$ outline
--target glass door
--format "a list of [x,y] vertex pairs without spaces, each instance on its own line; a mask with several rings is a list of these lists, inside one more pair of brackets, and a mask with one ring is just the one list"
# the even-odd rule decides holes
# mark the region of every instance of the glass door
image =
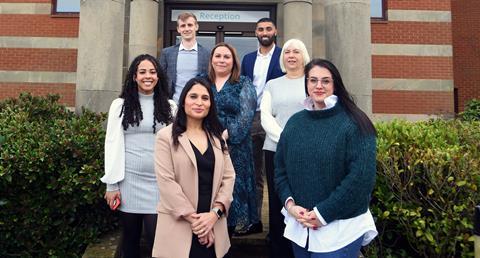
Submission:
[[[198,44],[199,44],[206,48],[210,50],[216,45],[216,37],[215,33],[198,33],[197,37],[196,37]],[[181,39],[180,35],[176,35],[175,38],[176,39],[174,44],[179,44]]]
[[227,33],[225,33],[224,42],[225,42],[235,47],[239,58],[240,63],[242,61],[244,56],[249,53],[256,50],[258,47],[258,42],[256,37],[249,36],[247,37],[242,37],[242,35],[230,35]]
[[[221,42],[227,43],[231,45],[236,49],[240,63],[242,60],[244,55],[251,52],[256,50],[258,47],[258,42],[253,32],[229,31],[228,32],[221,30],[217,30],[215,31],[199,31],[197,34],[197,42],[204,47],[211,50],[217,44]],[[172,31],[173,37],[171,38],[175,38],[175,42],[171,45],[180,43],[181,38],[176,31]]]

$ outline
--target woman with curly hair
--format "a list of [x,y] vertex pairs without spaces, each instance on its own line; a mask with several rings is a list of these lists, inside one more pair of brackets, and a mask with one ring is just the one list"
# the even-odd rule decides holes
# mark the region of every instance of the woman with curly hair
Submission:
[[125,79],[122,91],[119,97],[112,102],[109,112],[105,143],[105,174],[101,179],[107,186],[105,199],[112,210],[119,209],[122,228],[122,251],[123,257],[139,257],[139,244],[143,226],[148,246],[152,250],[157,218],[156,206],[159,201],[159,191],[157,186],[153,160],[155,133],[160,129],[171,123],[176,107],[175,103],[168,99],[167,80],[157,60],[152,55],[144,54],[138,56],[132,61]]

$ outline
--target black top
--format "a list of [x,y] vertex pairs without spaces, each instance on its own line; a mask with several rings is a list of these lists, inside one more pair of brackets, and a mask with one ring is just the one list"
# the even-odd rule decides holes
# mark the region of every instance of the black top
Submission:
[[215,163],[215,159],[212,147],[210,141],[208,141],[208,146],[207,150],[203,154],[197,149],[193,143],[191,143],[193,149],[195,154],[197,164],[198,172],[198,197],[197,213],[206,212],[210,212],[210,204],[212,195],[213,177],[214,167]]
[[[194,144],[190,142],[195,154],[198,171],[198,196],[197,213],[209,212],[211,207],[212,190],[213,182],[213,175],[215,162],[215,158],[212,147],[210,141],[208,141],[208,147],[205,153],[201,154]],[[213,245],[208,248],[205,246],[200,244],[197,235],[192,233],[192,240],[189,258],[216,258],[214,247]]]

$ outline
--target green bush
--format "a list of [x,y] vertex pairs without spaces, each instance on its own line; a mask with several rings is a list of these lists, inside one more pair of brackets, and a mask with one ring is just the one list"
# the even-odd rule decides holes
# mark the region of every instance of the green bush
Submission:
[[478,121],[469,122],[457,120],[437,120],[413,123],[402,121],[375,124],[378,131],[377,154],[377,181],[373,196],[371,208],[380,235],[367,251],[369,257],[473,257],[473,239],[472,235],[474,207],[480,199],[478,188],[480,181],[480,125]]
[[103,145],[105,133],[102,125],[107,115],[103,114],[98,115],[85,109],[80,117],[58,103],[59,96],[35,97],[24,93],[18,99],[10,99],[0,103],[0,257],[12,256],[19,257],[80,257],[87,244],[95,240],[99,234],[112,228],[112,216],[102,198],[105,189],[98,179],[103,173]]
[[461,116],[463,120],[470,121],[475,120],[480,121],[480,100],[476,99],[471,99],[467,104],[465,108],[465,111],[461,113]]

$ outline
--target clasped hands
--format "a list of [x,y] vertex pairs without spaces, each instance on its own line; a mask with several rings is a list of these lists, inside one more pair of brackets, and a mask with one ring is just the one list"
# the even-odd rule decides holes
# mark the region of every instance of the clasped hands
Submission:
[[287,210],[289,214],[295,218],[297,222],[299,222],[305,229],[305,227],[310,228],[314,230],[316,230],[322,226],[323,226],[313,210],[311,211],[305,208],[298,205],[293,204],[289,206],[288,206]]
[[210,211],[211,212],[197,213],[193,213],[189,215],[187,219],[191,224],[191,228],[193,233],[198,236],[200,244],[205,245],[208,247],[212,246],[214,243],[215,235],[214,237],[213,226],[217,222],[218,218],[216,214]]

